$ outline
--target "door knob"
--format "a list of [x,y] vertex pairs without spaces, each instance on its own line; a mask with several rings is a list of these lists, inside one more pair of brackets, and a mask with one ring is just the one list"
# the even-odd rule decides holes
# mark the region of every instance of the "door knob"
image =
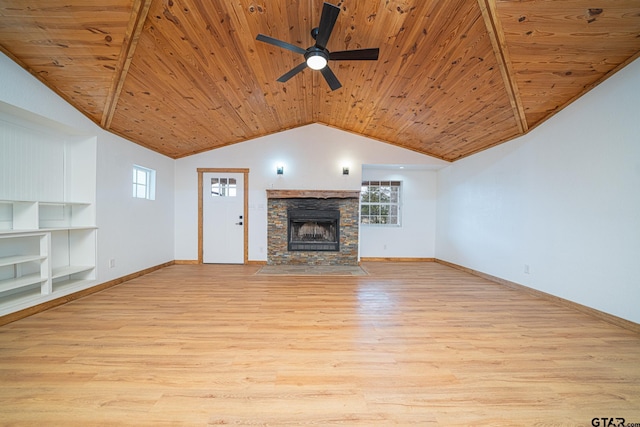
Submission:
[[235,224],[237,225],[243,225],[243,222],[241,221],[237,223]]

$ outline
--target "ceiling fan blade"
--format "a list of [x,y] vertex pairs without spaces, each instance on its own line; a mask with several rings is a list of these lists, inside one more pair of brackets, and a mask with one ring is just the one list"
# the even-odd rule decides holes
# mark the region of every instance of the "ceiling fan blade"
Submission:
[[342,86],[336,76],[331,70],[328,66],[326,66],[320,70],[322,74],[332,91],[338,89]]
[[306,50],[300,47],[262,34],[258,34],[256,40],[260,41],[276,46],[304,55],[306,52]]
[[323,7],[321,18],[318,29],[318,33],[315,46],[321,49],[325,49],[330,36],[340,11],[340,8],[334,5],[324,2]]
[[363,49],[343,51],[333,52],[330,53],[329,58],[331,60],[378,60],[379,52],[379,48],[373,48],[369,49]]
[[277,81],[282,83],[286,82],[294,76],[304,70],[307,66],[306,61],[300,64],[283,75],[279,78],[278,77]]

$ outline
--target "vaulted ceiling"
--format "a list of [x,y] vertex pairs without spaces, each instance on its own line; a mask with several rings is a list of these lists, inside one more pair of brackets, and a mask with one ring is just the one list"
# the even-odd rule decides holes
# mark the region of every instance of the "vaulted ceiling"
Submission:
[[640,0],[351,0],[333,1],[342,9],[327,47],[331,51],[380,47],[379,61],[329,61],[343,87],[332,92],[318,72],[308,69],[283,84],[275,80],[303,60],[301,55],[255,40],[259,32],[305,48],[315,44],[309,31],[319,23],[323,0],[15,0],[0,0],[0,49],[103,128],[170,157],[177,158],[312,123],[320,123],[451,161],[456,160],[526,133],[640,55]]

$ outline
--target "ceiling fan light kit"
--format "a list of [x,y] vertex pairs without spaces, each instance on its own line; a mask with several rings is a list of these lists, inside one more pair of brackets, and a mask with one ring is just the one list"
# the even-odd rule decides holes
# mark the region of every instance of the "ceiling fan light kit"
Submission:
[[333,52],[329,52],[326,47],[328,41],[340,11],[340,7],[324,2],[319,27],[311,29],[311,35],[317,42],[313,45],[306,49],[262,34],[258,34],[257,40],[304,55],[305,61],[292,69],[276,80],[279,82],[285,82],[308,67],[314,70],[320,70],[331,90],[336,90],[342,86],[338,79],[328,65],[328,60],[377,60],[379,55],[379,48],[373,48]]
[[315,50],[308,51],[305,55],[306,63],[308,67],[314,70],[320,70],[326,67],[328,63],[328,59],[326,54],[319,50]]

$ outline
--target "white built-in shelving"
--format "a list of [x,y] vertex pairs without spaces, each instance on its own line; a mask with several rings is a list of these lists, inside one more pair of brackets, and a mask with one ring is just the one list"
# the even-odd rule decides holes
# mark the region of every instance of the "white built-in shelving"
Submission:
[[0,232],[0,315],[33,305],[58,296],[61,291],[77,289],[89,284],[96,279],[95,265],[96,255],[96,228],[91,221],[93,206],[88,203],[48,202],[31,202],[2,200],[0,204],[10,205],[12,213],[10,220],[6,219]]
[[97,228],[95,221],[95,187],[96,147],[95,137],[70,133],[54,124],[31,117],[28,113],[15,111],[0,102],[0,149],[5,155],[0,158],[0,168],[4,173],[0,188],[0,316],[66,295],[93,285],[97,279],[96,268]]

